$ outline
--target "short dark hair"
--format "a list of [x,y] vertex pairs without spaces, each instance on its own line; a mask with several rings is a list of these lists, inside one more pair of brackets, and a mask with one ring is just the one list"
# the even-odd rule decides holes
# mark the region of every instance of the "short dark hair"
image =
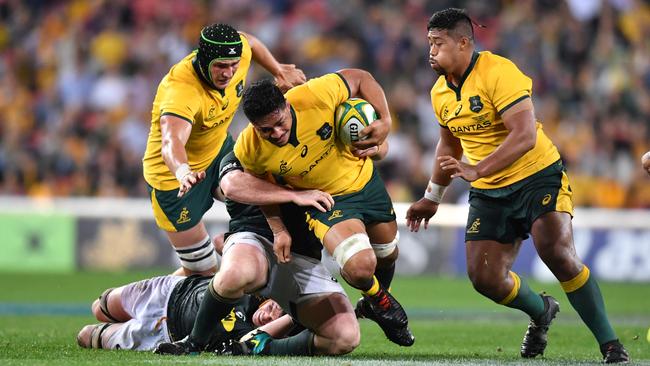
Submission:
[[264,79],[254,83],[244,91],[242,102],[243,106],[243,110],[247,118],[253,123],[270,114],[286,106],[286,100],[282,92],[272,80],[268,79]]
[[446,29],[451,36],[465,36],[473,41],[474,37],[473,26],[473,22],[464,9],[454,8],[448,8],[443,10],[435,12],[430,18],[427,25],[427,30],[430,31],[433,29]]

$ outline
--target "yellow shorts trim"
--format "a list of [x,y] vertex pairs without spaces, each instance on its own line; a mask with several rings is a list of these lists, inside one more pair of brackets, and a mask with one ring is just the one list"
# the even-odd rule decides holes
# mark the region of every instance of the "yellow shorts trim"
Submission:
[[308,212],[306,215],[306,220],[309,226],[309,230],[313,231],[315,235],[321,242],[322,243],[325,235],[330,228],[331,227],[327,225],[316,219],[312,218],[310,214]]
[[509,270],[509,274],[512,278],[514,282],[514,285],[511,291],[504,299],[499,302],[499,304],[503,305],[507,305],[508,304],[514,300],[518,294],[520,288],[521,282],[520,278],[519,277],[515,272]]
[[573,208],[572,193],[569,186],[569,180],[566,172],[562,172],[561,187],[558,193],[556,204],[556,211],[562,212],[566,212],[573,216]]
[[589,268],[585,264],[580,272],[577,276],[570,280],[565,282],[560,283],[563,289],[566,293],[570,293],[575,291],[582,287],[588,280],[590,276],[590,272]]
[[158,202],[155,194],[156,190],[152,188],[151,193],[151,202],[155,220],[158,227],[166,231],[171,232],[178,232],[174,226],[164,213]]

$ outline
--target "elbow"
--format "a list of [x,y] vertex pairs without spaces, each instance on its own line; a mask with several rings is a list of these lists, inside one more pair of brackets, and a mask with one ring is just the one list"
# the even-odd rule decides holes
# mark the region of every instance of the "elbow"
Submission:
[[221,179],[220,183],[220,187],[225,197],[232,200],[236,200],[237,192],[237,186],[234,181],[234,175],[239,172],[234,171],[229,173],[228,173]]
[[537,135],[536,131],[533,131],[533,133],[529,133],[524,136],[520,139],[520,143],[521,149],[523,153],[526,153],[533,149],[536,145],[537,139]]

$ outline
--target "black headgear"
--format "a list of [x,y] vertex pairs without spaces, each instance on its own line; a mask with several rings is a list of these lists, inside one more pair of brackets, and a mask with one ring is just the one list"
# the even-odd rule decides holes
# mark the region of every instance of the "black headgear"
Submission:
[[198,46],[197,59],[200,71],[204,80],[208,81],[210,85],[213,85],[210,75],[210,64],[215,61],[220,60],[229,60],[240,59],[242,52],[242,42],[239,33],[232,27],[226,24],[213,24],[213,25],[203,28],[200,34]]

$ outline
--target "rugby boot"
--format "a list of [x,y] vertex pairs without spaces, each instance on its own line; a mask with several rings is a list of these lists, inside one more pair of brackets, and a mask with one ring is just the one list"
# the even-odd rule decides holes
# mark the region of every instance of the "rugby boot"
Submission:
[[608,342],[600,346],[600,350],[603,356],[603,363],[629,363],[630,359],[628,353],[622,344],[621,344],[618,339]]
[[172,343],[166,342],[161,343],[152,351],[156,354],[165,355],[198,355],[202,351],[202,347],[197,344],[191,340],[189,336],[186,337],[178,341]]
[[389,340],[401,346],[410,346],[414,344],[415,338],[408,327],[408,319],[406,314],[399,302],[388,292],[381,288],[378,293],[373,296],[368,296],[364,295],[357,303],[355,310],[355,315],[359,318],[366,318],[375,321],[380,327]]
[[544,302],[544,313],[536,319],[531,319],[521,345],[521,357],[528,358],[533,358],[539,355],[543,355],[545,349],[547,345],[547,332],[552,321],[560,310],[558,301],[550,295],[540,294]]
[[257,330],[252,332],[243,337],[238,341],[233,341],[231,347],[231,355],[264,355],[268,353],[267,346],[273,338],[267,333],[261,330]]

